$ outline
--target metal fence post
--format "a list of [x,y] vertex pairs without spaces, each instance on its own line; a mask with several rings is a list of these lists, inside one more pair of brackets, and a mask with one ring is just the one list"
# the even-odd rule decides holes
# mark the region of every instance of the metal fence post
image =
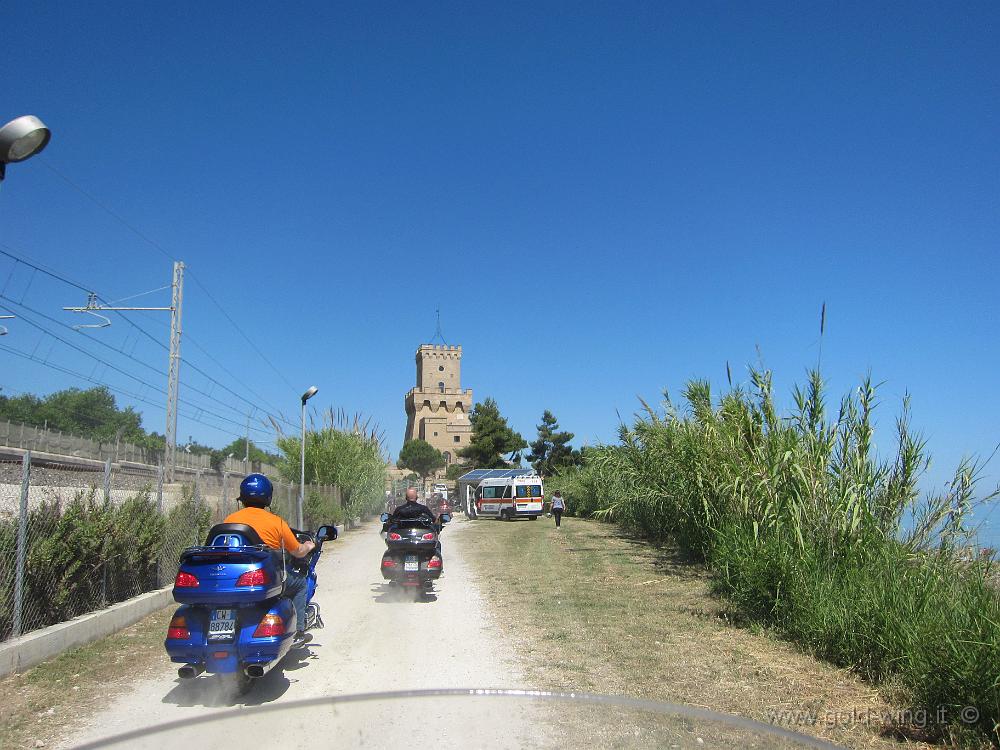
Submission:
[[162,464],[157,467],[157,510],[161,515],[163,512],[163,495],[164,473],[163,465]]
[[111,476],[112,462],[110,458],[105,461],[103,480],[103,489],[105,502],[110,502],[111,496]]
[[[109,554],[107,538],[105,538],[103,545],[101,569],[102,569],[102,593],[101,598],[103,604],[107,604],[108,600],[107,592],[108,586],[108,570],[107,561]],[[111,503],[111,477],[112,461],[109,457],[104,464],[103,488],[105,503]]]
[[29,495],[30,479],[31,451],[27,451],[22,457],[22,476],[16,554],[16,562],[12,637],[17,637],[21,635],[23,624],[23,584],[27,544],[28,499]]

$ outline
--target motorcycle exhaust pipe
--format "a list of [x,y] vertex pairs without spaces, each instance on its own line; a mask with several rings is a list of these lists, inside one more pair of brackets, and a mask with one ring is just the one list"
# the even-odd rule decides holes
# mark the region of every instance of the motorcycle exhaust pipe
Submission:
[[203,672],[205,668],[204,664],[188,664],[178,669],[178,676],[183,679],[188,679],[195,678]]
[[270,670],[271,664],[265,665],[257,664],[247,665],[244,671],[245,675],[250,678],[262,678],[266,672]]

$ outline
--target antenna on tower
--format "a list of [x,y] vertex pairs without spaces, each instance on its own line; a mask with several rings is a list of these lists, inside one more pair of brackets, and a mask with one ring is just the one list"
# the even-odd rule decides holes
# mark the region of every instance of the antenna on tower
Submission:
[[440,313],[440,309],[436,309],[436,327],[435,336],[431,339],[431,343],[434,343],[435,339],[440,339],[441,343],[447,346],[448,342],[444,339],[441,326]]

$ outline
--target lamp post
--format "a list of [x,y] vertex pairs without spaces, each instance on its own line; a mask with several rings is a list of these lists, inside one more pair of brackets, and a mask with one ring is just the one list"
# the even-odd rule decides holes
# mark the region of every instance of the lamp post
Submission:
[[48,143],[51,137],[51,132],[40,119],[32,115],[27,115],[17,118],[0,127],[0,182],[4,177],[7,164],[23,161],[41,152]]
[[306,429],[306,402],[318,392],[318,388],[312,385],[301,397],[301,424],[300,489],[297,507],[297,528],[303,530],[304,517],[303,512],[304,505],[305,477],[305,451]]

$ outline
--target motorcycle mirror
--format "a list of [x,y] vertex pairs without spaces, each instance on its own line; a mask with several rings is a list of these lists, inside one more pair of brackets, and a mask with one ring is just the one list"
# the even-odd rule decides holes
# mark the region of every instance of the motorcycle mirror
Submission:
[[382,513],[380,517],[380,519],[383,523],[388,521],[389,517],[389,513]]
[[336,540],[339,534],[335,525],[323,525],[318,528],[316,538],[320,541]]
[[443,513],[440,517],[440,521],[443,523],[447,523],[451,521],[452,517],[450,513]]

